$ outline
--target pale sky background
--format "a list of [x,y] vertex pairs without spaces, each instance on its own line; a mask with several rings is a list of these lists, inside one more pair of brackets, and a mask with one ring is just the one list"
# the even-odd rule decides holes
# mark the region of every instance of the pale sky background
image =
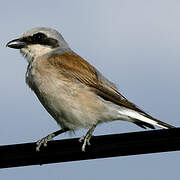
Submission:
[[[174,0],[79,0],[36,1],[34,0],[28,1],[18,0],[20,1],[1,0],[0,9],[1,34],[0,49],[0,130],[0,145],[33,142],[41,138],[50,133],[59,129],[56,123],[44,109],[30,89],[25,85],[25,75],[27,63],[17,50],[6,48],[5,44],[9,41],[17,37],[30,28],[38,26],[45,26],[55,28],[62,34],[73,50],[86,59],[100,70],[104,75],[117,84],[118,87],[122,94],[152,115],[159,119],[176,126],[180,126],[179,112],[180,104],[180,83],[179,79],[180,59],[180,0]],[[85,180],[101,179],[105,180],[114,179],[133,179],[141,180],[164,179],[162,180],[177,179],[180,177],[179,169],[180,155],[178,152],[152,154],[83,161],[51,164],[40,166],[33,166],[4,169],[0,170],[0,179],[5,180],[17,180],[24,179],[28,180],[37,179],[49,180],[50,179],[56,180],[65,179]],[[144,130],[132,124],[119,121],[102,125],[96,128],[95,135],[119,133]],[[76,137],[82,136],[86,131],[76,133]],[[67,138],[71,138],[67,135],[62,135],[57,139]]]

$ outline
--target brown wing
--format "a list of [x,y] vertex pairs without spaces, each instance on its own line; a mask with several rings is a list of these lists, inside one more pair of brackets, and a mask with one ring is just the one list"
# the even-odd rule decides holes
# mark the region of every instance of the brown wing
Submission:
[[82,83],[90,87],[91,90],[104,99],[108,101],[110,101],[114,103],[134,110],[140,112],[144,113],[132,103],[128,101],[125,97],[120,94],[114,85],[101,75],[95,68],[82,58],[76,54],[71,52],[72,53],[66,53],[59,55],[60,54],[55,54],[51,55],[48,59],[49,63],[55,67],[61,69],[61,73],[63,73],[65,77],[80,81]]
[[[96,70],[95,68],[82,58],[73,52],[69,52],[71,53],[58,54],[54,54],[48,57],[48,62],[56,68],[60,70],[67,79],[71,78],[73,80],[78,81],[84,84],[90,88],[90,90],[94,92],[105,100],[110,101],[116,104],[136,111],[149,118],[154,120],[165,127],[171,128],[174,126],[169,125],[154,118],[146,113],[140,109],[134,104],[129,101],[123,96],[119,93],[116,87]],[[154,126],[136,119],[135,124],[141,127],[145,128],[147,127],[154,128]]]

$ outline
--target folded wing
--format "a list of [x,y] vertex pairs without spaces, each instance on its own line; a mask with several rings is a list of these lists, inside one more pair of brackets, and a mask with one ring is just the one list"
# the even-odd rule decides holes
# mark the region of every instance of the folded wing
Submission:
[[[172,128],[174,127],[170,125],[160,121],[154,118],[146,113],[140,109],[134,104],[126,99],[125,97],[120,94],[115,86],[115,85],[105,78],[102,74],[86,61],[75,53],[74,52],[70,52],[68,53],[58,54],[54,54],[48,57],[48,60],[50,64],[59,69],[59,67],[64,76],[73,80],[78,81],[84,84],[89,87],[91,91],[92,91],[102,98],[106,100],[129,109],[133,112],[139,113],[142,116],[147,118],[145,119],[151,119],[150,124],[148,120],[144,121],[143,122],[143,118],[139,119],[134,118],[134,123],[139,126],[143,128],[149,127],[154,129],[154,125],[158,125],[161,127],[168,128]],[[151,123],[151,121],[153,121],[156,123]]]

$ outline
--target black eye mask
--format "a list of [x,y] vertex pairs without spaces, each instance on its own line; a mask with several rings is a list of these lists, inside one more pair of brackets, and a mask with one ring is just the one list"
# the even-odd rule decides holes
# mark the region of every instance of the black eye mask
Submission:
[[55,48],[59,46],[58,42],[57,40],[46,36],[44,33],[39,32],[33,35],[34,36],[29,36],[21,38],[20,40],[24,42],[28,45],[34,44],[38,44],[53,47],[51,48]]

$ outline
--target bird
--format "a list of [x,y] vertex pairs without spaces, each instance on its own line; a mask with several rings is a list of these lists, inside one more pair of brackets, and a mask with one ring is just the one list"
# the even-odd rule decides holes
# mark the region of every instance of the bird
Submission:
[[155,126],[167,129],[175,127],[157,119],[148,114],[126,98],[119,92],[115,84],[108,80],[101,72],[72,50],[61,34],[57,30],[47,27],[35,27],[25,32],[17,39],[8,42],[6,46],[10,48],[19,49],[21,54],[27,59],[28,64],[25,78],[27,84],[34,92],[41,103],[50,115],[54,118],[58,125],[60,125],[61,129],[48,135],[36,142],[36,151],[40,151],[41,146],[47,146],[47,143],[57,136],[68,131],[73,132],[80,129],[88,129],[87,133],[78,140],[82,143],[81,151],[85,151],[87,145],[90,145],[90,140],[97,125],[106,122],[111,122],[116,120],[120,120],[130,122],[143,128],[150,128],[154,130]]

